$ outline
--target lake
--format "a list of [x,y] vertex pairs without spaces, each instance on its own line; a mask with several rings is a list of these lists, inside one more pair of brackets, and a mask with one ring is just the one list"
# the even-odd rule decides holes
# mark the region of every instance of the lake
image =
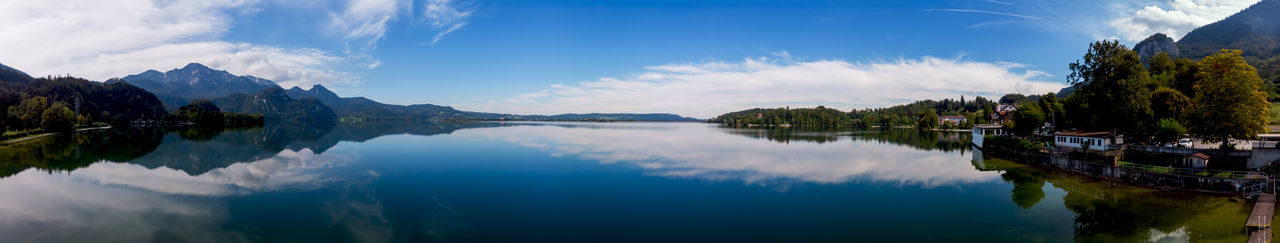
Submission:
[[968,146],[969,133],[887,130],[726,128],[702,123],[347,123],[316,127],[274,126],[246,129],[120,129],[49,138],[0,149],[0,241],[12,242],[353,241],[845,241],[1245,241],[1243,226],[1252,204],[1224,197],[1151,190],[1061,172],[1049,171],[986,156]]

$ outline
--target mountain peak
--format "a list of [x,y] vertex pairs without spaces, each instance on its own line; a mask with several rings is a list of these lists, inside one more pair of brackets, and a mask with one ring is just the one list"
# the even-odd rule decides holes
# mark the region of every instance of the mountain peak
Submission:
[[1162,33],[1155,33],[1142,41],[1134,45],[1133,48],[1138,54],[1143,63],[1149,63],[1150,58],[1155,56],[1162,52],[1166,52],[1171,57],[1176,57],[1182,55],[1174,40],[1170,37]]
[[200,63],[190,63],[180,69],[184,70],[199,69],[212,69]]

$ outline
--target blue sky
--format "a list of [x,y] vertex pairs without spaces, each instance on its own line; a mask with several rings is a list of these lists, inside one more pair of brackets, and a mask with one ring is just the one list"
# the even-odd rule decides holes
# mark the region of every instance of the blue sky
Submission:
[[344,1],[260,0],[164,1],[40,1],[0,0],[0,20],[11,24],[0,27],[0,62],[36,75],[67,74],[102,80],[154,69],[164,71],[195,61],[228,71],[272,79],[286,87],[323,84],[344,96],[363,96],[393,104],[433,103],[469,110],[529,114],[580,112],[667,112],[703,118],[739,109],[758,107],[823,105],[845,109],[888,106],[920,99],[1011,93],[1044,93],[1062,88],[1067,64],[1080,57],[1090,41],[1116,38],[1129,45],[1155,32],[1164,32],[1177,38],[1193,28],[1223,18],[1252,4],[1257,0],[1089,1],[576,1],[367,0]]

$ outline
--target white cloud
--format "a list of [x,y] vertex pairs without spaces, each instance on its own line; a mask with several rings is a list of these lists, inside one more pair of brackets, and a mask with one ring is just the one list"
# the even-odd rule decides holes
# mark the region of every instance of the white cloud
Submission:
[[1139,41],[1155,33],[1165,33],[1176,40],[1197,27],[1209,24],[1225,18],[1258,2],[1258,0],[1173,0],[1147,5],[1139,9],[1124,12],[1121,16],[1110,21],[1110,25],[1117,31],[1119,35],[1129,41]]
[[464,4],[450,0],[427,0],[423,7],[422,20],[431,26],[437,33],[429,43],[433,45],[438,42],[446,35],[464,27],[468,23],[466,19],[472,15],[472,11]]
[[[256,13],[261,3],[255,0],[165,1],[127,0],[114,1],[69,0],[65,1],[0,1],[0,27],[0,62],[38,76],[65,74],[100,80],[137,73],[149,69],[163,69],[193,62],[204,63],[214,68],[225,69],[240,75],[248,74],[270,79],[284,84],[343,83],[358,82],[353,76],[347,73],[328,71],[331,67],[351,59],[344,57],[338,57],[320,50],[301,48],[287,48],[221,41],[220,37],[227,32],[236,16]],[[382,35],[371,28],[357,28],[360,36],[378,36]]]
[[820,105],[845,109],[887,106],[925,99],[957,98],[961,95],[980,95],[994,97],[1008,93],[1036,94],[1057,91],[1066,85],[1057,82],[1043,81],[1050,76],[1042,71],[1027,69],[1026,65],[1007,62],[992,63],[930,57],[926,56],[919,59],[904,59],[890,62],[856,63],[834,60],[808,61],[804,62],[782,61],[766,58],[748,58],[738,63],[715,62],[665,65],[646,67],[647,71],[629,78],[602,78],[570,85],[558,84],[547,89],[465,109],[526,114],[551,114],[575,112],[668,112],[694,117],[707,118],[727,112],[756,107],[805,106],[810,107]]

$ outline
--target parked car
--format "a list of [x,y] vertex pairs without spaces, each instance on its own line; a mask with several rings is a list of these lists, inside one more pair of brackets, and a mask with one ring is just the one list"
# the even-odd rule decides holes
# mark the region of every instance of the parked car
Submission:
[[1193,145],[1191,139],[1187,138],[1182,138],[1184,139],[1180,139],[1177,144],[1176,147],[1185,148],[1191,148]]

